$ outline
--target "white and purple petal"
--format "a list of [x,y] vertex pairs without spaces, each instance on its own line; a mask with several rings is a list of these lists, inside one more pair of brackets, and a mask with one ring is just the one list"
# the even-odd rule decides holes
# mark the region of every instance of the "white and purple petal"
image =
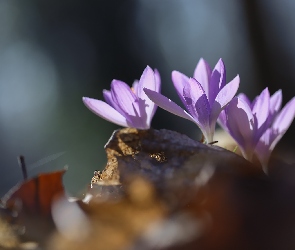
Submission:
[[191,116],[194,117],[195,123],[199,126],[203,133],[205,137],[207,142],[211,142],[213,141],[213,137],[215,125],[214,123],[214,128],[212,127],[210,123],[210,115],[211,109],[206,95],[201,85],[196,79],[192,78],[190,78],[188,83],[184,85],[183,94],[186,106],[187,109]]
[[[160,75],[157,69],[154,69],[155,78],[156,88],[155,86],[155,91],[159,93],[161,92],[161,80]],[[150,122],[156,111],[158,106],[153,103],[154,104],[153,107],[151,114],[150,118],[151,116]],[[146,100],[151,100],[147,97],[146,95]]]
[[[278,114],[270,128],[267,129],[264,134],[260,138],[255,150],[257,156],[263,167],[266,172],[268,170],[266,169],[271,153],[279,141],[285,133],[291,124],[294,118],[295,114],[295,97],[293,97],[284,107]],[[278,102],[280,102],[280,98],[279,96]]]
[[101,117],[106,120],[116,124],[120,126],[127,127],[128,125],[125,117],[112,107],[108,104],[100,100],[98,100],[86,97],[84,97],[82,98],[83,102],[88,109],[97,115]]
[[183,92],[184,86],[188,83],[189,79],[187,76],[177,71],[172,71],[172,81],[176,90],[177,93],[183,104],[185,105],[185,101],[183,96]]
[[198,63],[195,69],[193,76],[202,86],[207,96],[209,96],[209,85],[212,71],[208,63],[202,58],[201,58]]
[[224,64],[221,58],[219,60],[214,68],[212,72],[210,81],[209,86],[209,94],[208,99],[211,106],[214,102],[216,97],[219,92],[225,85],[226,77],[226,73]]
[[278,131],[279,134],[285,133],[291,124],[294,118],[295,114],[295,97],[293,97],[284,107],[279,113],[275,119],[272,125],[272,129],[275,131]]
[[134,115],[139,113],[139,112],[138,108],[135,112],[133,105],[132,105],[137,99],[136,95],[133,92],[129,86],[125,83],[121,81],[117,80],[113,80],[111,84],[111,91],[113,100],[116,100],[116,102],[120,109],[126,114],[130,115]]
[[277,91],[270,97],[270,105],[269,112],[272,117],[275,117],[280,110],[281,109],[282,101],[282,91],[281,89]]
[[255,118],[252,113],[251,109],[248,104],[241,99],[236,96],[228,105],[226,109],[226,118],[228,130],[230,134],[235,140],[239,145],[244,157],[249,160],[253,159],[252,158],[253,152],[255,147],[253,138],[256,132],[256,126],[257,126]]
[[144,93],[143,88],[147,88],[156,91],[156,80],[154,72],[148,65],[144,70],[140,78],[138,85],[137,93],[136,93],[138,98],[144,99],[146,96],[145,91]]
[[239,87],[240,79],[238,74],[234,79],[223,87],[217,95],[215,100],[211,107],[210,122],[211,123],[216,123],[217,120],[219,115],[221,112],[225,107],[233,98],[236,94],[237,91]]
[[258,97],[256,97],[252,104],[252,112],[255,117],[256,117],[257,121],[257,131],[255,135],[255,140],[257,143],[259,139],[268,127],[268,123],[267,120],[269,115],[270,99],[270,95],[268,89],[269,88],[265,88]]
[[184,85],[183,94],[187,110],[202,127],[209,127],[210,107],[207,97],[200,83],[195,80],[194,78],[190,78],[188,83]]
[[255,153],[263,168],[266,173],[267,171],[267,167],[268,163],[272,150],[270,150],[271,141],[272,133],[272,129],[270,128],[268,128],[260,138],[257,144],[255,149]]
[[132,91],[137,95],[138,90],[138,86],[139,82],[138,80],[134,80],[134,81],[132,85]]
[[217,121],[219,125],[220,125],[222,129],[228,133],[229,133],[229,130],[228,130],[226,118],[227,118],[226,113],[226,109],[225,111],[226,107],[225,109],[221,111],[218,117]]
[[103,90],[103,95],[106,102],[107,103],[120,113],[120,114],[124,116],[125,113],[124,113],[118,105],[116,101],[114,100],[113,99],[111,91],[105,90]]
[[156,69],[154,69],[154,73],[156,82],[156,87],[155,89],[159,94],[161,90],[161,78],[158,70]]
[[244,93],[241,93],[237,95],[238,97],[248,104],[251,109],[252,109],[252,103],[249,99]]
[[[146,111],[144,107],[143,101],[139,99],[127,84],[121,81],[117,80],[113,80],[111,84],[111,91],[113,100],[117,100],[116,101],[120,109],[124,112],[124,117],[125,115],[128,125],[128,127],[135,127],[141,129],[145,129],[148,127],[146,123],[147,117]],[[140,88],[140,86],[137,87]]]
[[150,90],[146,88],[144,88],[144,90],[146,94],[156,105],[169,112],[178,116],[189,120],[194,122],[194,118],[183,109],[175,103],[166,97],[159,93],[155,91]]
[[281,90],[277,90],[271,97],[270,95],[270,99],[269,114],[267,120],[267,126],[271,126],[273,122],[281,108],[282,102],[282,92]]
[[147,124],[150,124],[156,108],[155,104],[148,98],[143,90],[143,88],[151,89],[151,90],[159,92],[158,91],[159,87],[160,89],[160,79],[159,74],[156,76],[153,70],[148,65],[143,72],[141,77],[139,81],[137,95],[140,100],[139,101],[141,113],[142,116],[146,115],[146,120]]

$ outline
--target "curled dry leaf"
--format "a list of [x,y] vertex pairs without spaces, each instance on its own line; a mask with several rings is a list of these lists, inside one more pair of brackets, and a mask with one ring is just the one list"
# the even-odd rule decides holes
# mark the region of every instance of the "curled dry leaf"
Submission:
[[[21,241],[36,241],[41,244],[43,244],[55,227],[51,217],[51,207],[54,201],[64,195],[64,189],[62,181],[62,177],[66,170],[62,170],[56,172],[39,174],[38,176],[20,183],[15,186],[10,190],[7,193],[1,200],[3,205],[3,210],[6,214],[4,218],[14,224],[19,228],[23,228],[22,232],[18,231],[18,235]],[[9,216],[9,214],[14,214],[14,216]]]
[[21,210],[26,213],[31,214],[38,214],[46,217],[50,216],[51,207],[53,200],[60,196],[64,194],[64,189],[62,181],[62,177],[65,172],[65,170],[49,173],[44,173],[40,174],[36,177],[20,183],[15,186],[1,199],[3,203],[7,208],[13,206],[17,202],[21,202]]

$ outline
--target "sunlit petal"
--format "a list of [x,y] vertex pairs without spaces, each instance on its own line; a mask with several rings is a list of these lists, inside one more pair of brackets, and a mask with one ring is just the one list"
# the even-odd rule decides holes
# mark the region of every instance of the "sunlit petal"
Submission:
[[221,58],[219,60],[214,68],[212,72],[211,79],[210,78],[209,94],[208,99],[211,106],[215,100],[216,97],[219,92],[225,85],[226,77],[226,73],[224,64]]
[[105,90],[103,90],[103,95],[106,102],[115,109],[121,114],[124,115],[124,113],[118,105],[115,100],[113,100],[112,96],[111,91]]
[[183,94],[184,98],[186,106],[186,107],[189,112],[194,118],[201,128],[205,129],[210,127],[209,121],[210,113],[210,106],[206,95],[200,83],[197,82],[194,78],[190,78],[188,83],[184,85]]
[[255,145],[253,145],[253,138],[255,134],[256,130],[256,126],[254,117],[251,109],[247,103],[237,97],[235,97],[229,104],[226,109],[227,123],[228,129],[231,135],[236,141],[238,143],[243,154],[246,159],[251,160],[253,153]]
[[271,154],[272,150],[270,150],[271,140],[271,135],[272,131],[271,128],[268,128],[261,137],[258,142],[256,146],[255,151],[257,157],[266,172],[266,168]]
[[270,106],[269,111],[270,109],[270,115],[274,116],[278,113],[281,108],[282,102],[282,91],[281,89],[277,91],[270,97]]
[[[147,66],[143,72],[141,77],[139,81],[137,95],[140,100],[139,99],[139,103],[141,106],[140,108],[141,112],[141,116],[146,115],[146,120],[149,125],[150,123],[155,111],[155,104],[148,98],[143,90],[143,88],[151,89],[151,90],[159,92],[158,91],[159,87],[160,89],[160,78],[158,73],[157,78],[156,78],[153,70],[148,66]],[[142,113],[145,112],[145,114]]]
[[189,80],[189,78],[185,75],[177,71],[173,71],[172,74],[172,80],[177,93],[179,97],[185,106],[185,101],[183,95],[183,91],[185,84],[187,84]]
[[270,95],[268,89],[269,88],[265,88],[257,98],[253,101],[252,106],[252,112],[255,117],[256,117],[257,121],[257,126],[256,139],[258,142],[258,140],[262,135],[267,128],[268,126],[267,120],[269,115],[270,97]]
[[209,96],[209,85],[212,71],[208,63],[202,58],[201,58],[198,63],[195,69],[193,76],[202,86],[207,96]]
[[294,118],[295,114],[295,97],[293,97],[284,107],[279,113],[275,119],[274,122],[272,126],[273,130],[278,131],[278,133],[283,133],[288,129],[292,122]]
[[190,120],[194,122],[194,118],[190,115],[183,109],[175,103],[166,97],[159,93],[155,91],[150,90],[145,88],[144,90],[146,94],[155,104],[169,112],[176,115],[186,119]]
[[116,110],[108,104],[100,100],[93,99],[91,98],[83,97],[83,99],[82,99],[86,107],[94,113],[99,116],[106,120],[121,126],[126,127],[127,127],[127,123],[126,118],[122,115]]
[[126,114],[131,115],[135,115],[139,113],[139,109],[134,110],[134,106],[132,105],[137,99],[136,95],[132,92],[131,88],[125,83],[121,81],[117,80],[113,80],[111,84],[111,89],[112,97],[117,103],[121,110]]
[[252,104],[248,97],[243,93],[241,93],[236,96],[238,97],[242,100],[247,103],[250,108],[252,109]]

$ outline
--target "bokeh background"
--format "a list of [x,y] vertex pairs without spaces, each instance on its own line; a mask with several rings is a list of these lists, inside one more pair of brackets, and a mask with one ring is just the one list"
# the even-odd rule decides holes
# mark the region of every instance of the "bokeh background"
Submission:
[[[268,85],[271,93],[281,88],[283,92],[284,104],[295,95],[295,2],[290,0],[273,1],[197,0],[91,0],[87,1],[67,0],[0,0],[0,158],[0,196],[23,178],[17,162],[17,155],[25,155],[29,176],[60,169],[67,165],[68,170],[63,179],[67,190],[70,194],[76,194],[89,183],[94,170],[103,168],[106,162],[106,158],[103,147],[114,130],[118,127],[92,114],[82,103],[82,95],[102,100],[102,89],[108,89],[112,79],[120,79],[130,84],[139,77],[147,64],[159,70],[162,78],[162,93],[180,104],[171,82],[171,70],[178,70],[191,76],[200,57],[205,58],[213,68],[219,58],[223,58],[226,66],[228,82],[238,74],[241,78],[240,92],[244,92],[252,98]],[[178,131],[196,139],[200,139],[200,132],[194,124],[158,108],[152,124],[155,129],[165,128]],[[294,150],[295,124],[294,123],[276,149],[284,152]]]

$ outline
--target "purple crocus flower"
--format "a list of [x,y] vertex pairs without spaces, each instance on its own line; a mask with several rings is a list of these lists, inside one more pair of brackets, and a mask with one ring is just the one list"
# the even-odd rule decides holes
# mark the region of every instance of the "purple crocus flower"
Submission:
[[218,120],[219,124],[229,133],[238,144],[244,157],[250,161],[252,160],[253,154],[256,146],[260,138],[267,128],[269,124],[268,118],[269,114],[269,110],[270,97],[268,89],[266,87],[261,93],[255,100],[251,103],[247,97],[243,94],[238,95],[238,97],[235,97],[221,113]]
[[117,80],[113,80],[111,84],[111,91],[103,90],[103,95],[106,102],[86,97],[83,97],[83,101],[87,108],[97,115],[111,122],[124,127],[133,127],[139,129],[149,129],[150,127],[151,121],[155,113],[157,106],[148,98],[142,88],[147,88],[151,89],[157,93],[160,92],[161,83],[160,76],[157,70],[153,71],[148,65],[143,72],[139,81],[134,81],[132,89],[124,82]]
[[[280,111],[282,103],[282,92],[281,90],[277,90],[271,97],[270,95],[269,104],[269,113],[267,118],[268,122],[267,121],[266,126],[270,125],[271,124],[278,113]],[[252,108],[256,102],[259,97],[259,96],[256,97],[252,103],[245,94],[242,93],[237,96],[240,97],[242,99]]]
[[226,84],[226,75],[224,63],[221,59],[218,61],[213,71],[205,60],[201,59],[196,67],[193,78],[189,78],[183,74],[177,71],[172,71],[172,80],[175,88],[181,100],[185,106],[186,110],[183,109],[171,100],[157,92],[147,87],[144,90],[148,97],[160,107],[176,115],[192,121],[198,125],[202,132],[207,143],[212,142],[217,119],[220,113],[235,95],[239,86],[239,76],[233,79],[230,83]]
[[280,89],[270,97],[268,89],[266,87],[260,95],[255,98],[252,103],[245,94],[240,94],[230,102],[228,106],[223,110],[219,116],[218,122],[235,140],[238,144],[244,157],[251,161],[254,153],[255,153],[261,164],[265,172],[271,152],[287,130],[293,121],[295,114],[295,97],[287,103],[285,107],[280,112],[282,101],[282,92]]
[[295,116],[295,97],[292,98],[284,107],[280,112],[280,105],[281,107],[282,95],[280,90],[280,93],[275,93],[272,97],[270,101],[270,109],[269,116],[271,117],[269,123],[269,127],[260,138],[257,145],[255,149],[255,153],[261,164],[265,172],[267,172],[267,167],[270,156],[274,148],[285,133],[291,124]]

